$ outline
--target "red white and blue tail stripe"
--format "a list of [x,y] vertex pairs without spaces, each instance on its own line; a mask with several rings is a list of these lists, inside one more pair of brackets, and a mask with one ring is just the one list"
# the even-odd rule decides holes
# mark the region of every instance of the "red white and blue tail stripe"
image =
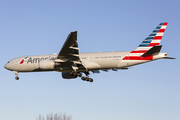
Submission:
[[166,28],[168,23],[166,22],[164,23],[160,23],[151,33],[134,51],[135,52],[143,52],[148,50],[153,47],[153,46],[158,45],[160,44],[161,40]]
[[162,23],[160,23],[151,33],[134,51],[131,51],[129,55],[124,57],[123,60],[128,60],[126,59],[131,60],[152,60],[153,58],[153,56],[143,57],[140,56],[142,55],[153,47],[160,44],[161,40],[166,28],[168,23],[166,22]]

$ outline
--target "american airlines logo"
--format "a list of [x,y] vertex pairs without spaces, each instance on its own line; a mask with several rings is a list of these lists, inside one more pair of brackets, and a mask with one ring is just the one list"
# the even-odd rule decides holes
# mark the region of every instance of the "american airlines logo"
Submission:
[[[39,63],[41,60],[55,60],[56,59],[56,57],[48,56],[48,57],[41,57],[41,58],[32,58],[32,57],[27,56],[20,62],[20,64],[23,64],[24,62],[27,62],[27,63]],[[29,57],[29,58],[28,57]],[[28,59],[27,59],[28,58]]]

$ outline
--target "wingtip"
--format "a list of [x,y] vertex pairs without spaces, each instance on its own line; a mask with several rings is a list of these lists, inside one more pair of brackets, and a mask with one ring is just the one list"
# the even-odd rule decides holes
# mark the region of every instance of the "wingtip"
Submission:
[[77,33],[77,31],[73,31],[70,33]]

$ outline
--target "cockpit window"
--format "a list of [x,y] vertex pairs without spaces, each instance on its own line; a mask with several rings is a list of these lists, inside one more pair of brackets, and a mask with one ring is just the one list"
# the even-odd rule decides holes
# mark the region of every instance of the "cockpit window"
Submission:
[[6,62],[9,63],[11,61]]

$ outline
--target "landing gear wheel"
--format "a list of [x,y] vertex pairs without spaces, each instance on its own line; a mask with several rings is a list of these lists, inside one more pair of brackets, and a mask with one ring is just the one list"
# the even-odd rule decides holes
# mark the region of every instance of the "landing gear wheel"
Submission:
[[92,82],[93,82],[93,79],[89,78],[89,81]]
[[14,78],[17,80],[19,80],[19,77],[17,76]]
[[[82,80],[89,82],[93,82],[93,79],[91,78],[89,78],[90,73],[88,72],[84,72],[86,76],[87,77],[81,77]],[[77,73],[77,76],[79,76],[79,74],[83,75],[81,73]]]
[[85,80],[85,77],[80,78],[83,80]]
[[75,76],[77,76],[77,73],[75,72],[72,74]]
[[81,73],[77,73],[77,76],[80,77],[83,75]]
[[89,81],[89,78],[87,77],[84,79],[87,81]]

